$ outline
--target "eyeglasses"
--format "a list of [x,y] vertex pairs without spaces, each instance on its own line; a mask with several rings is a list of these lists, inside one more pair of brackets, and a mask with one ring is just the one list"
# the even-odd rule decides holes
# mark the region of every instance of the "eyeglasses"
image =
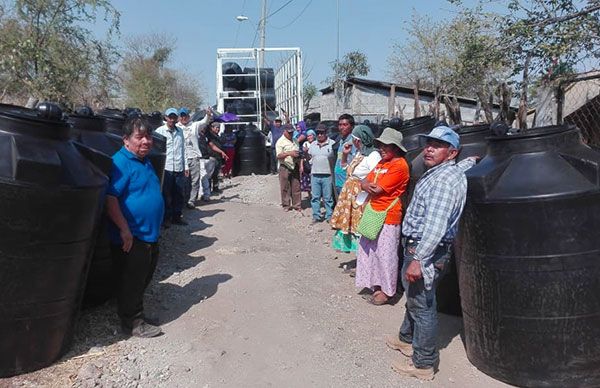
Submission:
[[319,135],[324,135],[327,133],[323,131],[317,131],[316,134]]

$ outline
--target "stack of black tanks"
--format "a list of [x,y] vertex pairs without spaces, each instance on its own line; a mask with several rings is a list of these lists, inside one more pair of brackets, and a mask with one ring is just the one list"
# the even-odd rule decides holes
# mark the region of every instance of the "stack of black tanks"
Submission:
[[276,99],[274,85],[275,76],[273,68],[251,68],[247,67],[243,69],[235,62],[227,62],[222,64],[223,84],[223,90],[228,92],[230,98],[226,98],[224,108],[226,112],[233,113],[241,117],[243,121],[254,121],[257,119],[249,120],[244,120],[244,116],[257,115],[257,102],[250,92],[260,90],[261,96],[262,111],[274,111],[276,106]]

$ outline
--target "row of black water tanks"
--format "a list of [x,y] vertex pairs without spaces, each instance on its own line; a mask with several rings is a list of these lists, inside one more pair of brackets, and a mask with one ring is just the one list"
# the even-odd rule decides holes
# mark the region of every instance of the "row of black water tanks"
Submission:
[[[468,359],[478,368],[493,377],[513,384],[527,386],[598,386],[600,382],[600,155],[583,144],[578,128],[567,126],[539,128],[517,135],[491,136],[487,125],[458,128],[463,146],[459,159],[472,155],[484,156],[482,161],[467,172],[468,196],[456,247],[457,280],[438,288],[441,309],[456,310],[462,305]],[[119,134],[125,119],[115,111],[103,112],[103,118],[71,116],[67,124],[53,106],[43,105],[37,111],[0,104],[0,208],[0,292],[0,329],[5,333],[0,344],[0,375],[7,376],[40,368],[51,363],[67,348],[90,266],[102,264],[103,237],[97,237],[103,221],[101,207],[112,153],[122,145]],[[416,139],[418,134],[428,132],[435,123],[430,117],[405,121],[401,127],[413,166],[411,176],[414,183],[422,173]],[[160,173],[164,164],[164,139],[156,138],[153,163]],[[258,144],[245,150],[250,154],[265,142],[261,134],[253,129],[242,132]],[[103,268],[99,268],[98,294],[111,285],[101,281]]]
[[[0,376],[8,376],[34,370],[49,365],[67,350],[73,333],[73,327],[80,305],[96,305],[110,299],[115,289],[113,268],[107,231],[108,220],[103,210],[104,197],[112,162],[111,156],[121,148],[123,129],[128,115],[117,109],[106,109],[95,114],[89,109],[81,109],[66,118],[56,105],[44,103],[34,110],[0,103],[0,330],[4,333],[0,342]],[[238,132],[239,159],[238,172],[250,174],[256,159],[252,154],[261,142],[264,151],[264,137],[254,128],[249,128],[247,140],[245,129]],[[166,154],[166,138],[155,133],[149,158],[162,183]],[[146,116],[151,128],[162,126],[162,115]]]

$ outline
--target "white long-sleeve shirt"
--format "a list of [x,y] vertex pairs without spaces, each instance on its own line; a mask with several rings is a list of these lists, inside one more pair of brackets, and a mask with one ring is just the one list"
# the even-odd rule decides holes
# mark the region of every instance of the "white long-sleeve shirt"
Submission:
[[162,135],[167,138],[166,147],[166,156],[165,171],[180,172],[188,169],[187,158],[186,158],[184,134],[182,128],[175,125],[173,129],[170,129],[166,124],[156,129],[155,132]]
[[208,125],[208,114],[202,120],[189,123],[185,126],[179,123],[177,124],[183,131],[185,141],[185,145],[186,159],[199,158],[203,156],[198,143],[199,132]]

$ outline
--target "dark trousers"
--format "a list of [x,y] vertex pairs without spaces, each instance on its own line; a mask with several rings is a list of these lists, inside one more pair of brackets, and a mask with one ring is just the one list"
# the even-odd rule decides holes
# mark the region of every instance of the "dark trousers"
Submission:
[[273,174],[277,173],[278,159],[277,161],[276,153],[276,149],[273,147],[271,147],[270,150],[270,170]]
[[215,191],[219,189],[219,174],[221,170],[224,161],[220,158],[216,158],[216,165],[211,177],[211,191]]
[[118,284],[117,288],[118,314],[124,326],[131,328],[135,319],[144,319],[143,310],[143,300],[144,292],[150,282],[156,267],[159,254],[159,248],[158,243],[148,243],[134,238],[131,250],[127,253],[123,251],[121,245],[111,245],[111,250],[115,269],[117,273]]
[[301,196],[300,179],[299,168],[297,165],[293,171],[282,165],[279,168],[279,176],[281,195],[282,206],[285,208],[289,208],[299,210],[301,209]]
[[182,214],[182,210],[185,196],[186,178],[184,172],[165,171],[163,189],[163,196],[165,204],[165,214],[164,216],[165,220],[174,220],[180,218]]

